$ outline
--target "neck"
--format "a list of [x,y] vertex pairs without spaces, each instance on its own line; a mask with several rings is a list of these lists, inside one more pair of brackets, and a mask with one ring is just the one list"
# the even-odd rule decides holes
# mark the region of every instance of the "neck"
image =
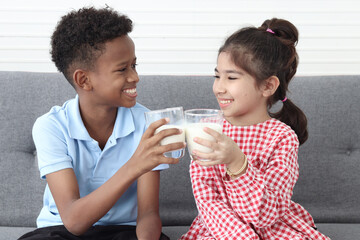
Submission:
[[271,117],[268,112],[266,107],[259,109],[256,111],[244,114],[245,115],[235,116],[224,116],[226,120],[230,123],[235,126],[249,126],[254,125],[265,122],[266,121],[270,119],[271,119]]
[[104,147],[108,139],[111,135],[115,124],[117,113],[117,107],[109,108],[105,108],[102,106],[95,106],[91,104],[87,101],[82,101],[79,97],[79,105],[81,117],[86,129],[91,137],[99,143],[100,149]]

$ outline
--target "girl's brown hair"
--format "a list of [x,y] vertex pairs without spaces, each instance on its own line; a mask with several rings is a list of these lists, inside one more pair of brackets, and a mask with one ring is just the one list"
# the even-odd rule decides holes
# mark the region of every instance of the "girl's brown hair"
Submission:
[[[259,28],[251,27],[243,28],[231,35],[225,42],[223,46],[219,49],[219,53],[224,52],[230,53],[233,61],[236,65],[247,72],[256,79],[258,86],[264,81],[272,76],[276,76],[279,80],[280,84],[273,96],[269,98],[268,105],[269,110],[273,104],[280,100],[285,100],[289,83],[296,73],[298,62],[298,56],[295,47],[298,41],[298,30],[293,24],[286,20],[274,18],[264,22]],[[276,113],[270,113],[271,116],[289,125],[296,133],[299,139],[301,145],[308,139],[307,123],[307,119],[304,113],[288,98],[283,104],[282,109]]]

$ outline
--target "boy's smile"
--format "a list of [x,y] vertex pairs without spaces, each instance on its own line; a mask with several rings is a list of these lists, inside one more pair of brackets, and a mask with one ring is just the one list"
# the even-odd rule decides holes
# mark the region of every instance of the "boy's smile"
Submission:
[[135,98],[137,97],[137,92],[136,88],[127,88],[129,89],[125,89],[123,90],[124,94],[125,94],[130,97]]

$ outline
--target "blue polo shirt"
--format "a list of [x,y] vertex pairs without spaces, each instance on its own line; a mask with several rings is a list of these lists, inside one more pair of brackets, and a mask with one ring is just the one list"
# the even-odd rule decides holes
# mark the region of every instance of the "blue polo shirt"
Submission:
[[[37,119],[33,127],[33,138],[36,146],[40,175],[44,180],[47,174],[67,168],[72,168],[75,172],[79,187],[80,197],[84,197],[96,189],[104,183],[120,168],[129,160],[135,151],[146,128],[144,114],[148,109],[137,103],[134,107],[130,108],[119,107],[113,132],[103,150],[100,149],[98,142],[91,138],[86,129],[80,116],[78,95],[75,98],[65,102],[62,107],[58,106],[53,107],[50,111]],[[95,225],[136,225],[137,211],[137,183],[135,181],[105,216],[100,219]],[[43,201],[43,207],[37,219],[37,226],[40,227],[59,225],[63,224],[48,185],[46,185]],[[153,170],[160,170],[168,168],[168,165],[160,165]]]

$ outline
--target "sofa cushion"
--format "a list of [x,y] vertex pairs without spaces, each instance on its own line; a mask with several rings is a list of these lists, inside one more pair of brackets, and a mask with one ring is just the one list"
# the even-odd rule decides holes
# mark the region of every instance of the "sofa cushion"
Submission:
[[[323,233],[327,236],[334,240],[352,240],[359,239],[360,233],[360,224],[334,223],[318,223],[317,226],[319,231]],[[168,236],[172,239],[178,239],[182,236],[181,235],[187,232],[189,228],[188,226],[172,226],[168,227],[163,227],[162,231]]]
[[[185,233],[189,230],[189,226],[183,226],[179,225],[181,226],[173,226],[163,227],[162,232],[168,236],[171,240],[175,240],[178,239]],[[0,239],[1,240],[1,237]]]
[[359,109],[360,99],[360,76],[328,76],[324,77],[297,77],[289,89],[293,92],[289,97],[304,111],[308,118],[309,140],[299,148],[299,154],[300,176],[294,190],[293,200],[302,204],[314,217],[317,222],[348,223],[360,223],[360,209],[359,205],[360,193],[358,185],[360,181],[360,113]]
[[74,96],[75,92],[72,88],[60,74],[54,73],[0,72],[0,80],[1,84],[0,93],[0,156],[0,226],[11,226],[36,227],[36,218],[40,211],[42,204],[42,198],[46,181],[40,180],[37,164],[35,147],[32,138],[32,127],[36,118],[41,115],[50,110],[51,106],[55,104],[61,104],[67,99]]
[[334,240],[355,240],[360,238],[360,223],[355,224],[347,223],[319,223],[318,225],[317,223],[318,230],[323,233],[327,236]]
[[0,240],[13,240],[17,239],[26,233],[31,231],[35,230],[35,228],[23,227],[4,227],[0,226]]
[[[360,208],[358,202],[360,195],[357,185],[360,181],[360,138],[359,130],[360,76],[340,76],[318,77],[297,77],[292,81],[288,98],[294,101],[308,115],[309,129],[309,140],[299,149],[300,178],[295,187],[293,199],[303,205],[314,217],[316,222],[329,223],[360,223]],[[32,125],[37,117],[47,112],[54,105],[62,105],[64,101],[75,96],[75,92],[62,75],[57,73],[0,72],[0,79],[2,86],[0,90],[0,207],[0,226],[35,226],[36,218],[41,208],[45,181],[40,180],[37,164],[35,148],[31,134]],[[195,108],[219,108],[212,91],[213,78],[209,76],[141,76],[138,86],[138,101],[151,109],[158,109],[167,107],[182,106],[186,109]],[[161,173],[160,212],[164,226],[190,225],[197,212],[192,194],[188,168],[190,161],[187,153],[180,163]]]

